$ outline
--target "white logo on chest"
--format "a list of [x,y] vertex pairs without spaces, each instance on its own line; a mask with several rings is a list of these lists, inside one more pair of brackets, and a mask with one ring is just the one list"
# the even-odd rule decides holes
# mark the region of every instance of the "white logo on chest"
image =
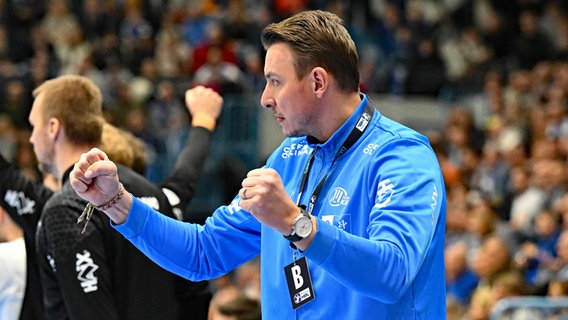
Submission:
[[342,206],[343,204],[343,206],[347,205],[349,201],[349,197],[346,190],[340,187],[335,187],[331,192],[329,198],[329,205],[333,207]]

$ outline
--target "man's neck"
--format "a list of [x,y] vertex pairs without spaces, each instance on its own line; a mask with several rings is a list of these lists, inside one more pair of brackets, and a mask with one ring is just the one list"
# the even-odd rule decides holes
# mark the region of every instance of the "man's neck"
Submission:
[[82,154],[87,152],[92,148],[85,146],[79,146],[66,144],[61,146],[56,150],[55,161],[57,173],[56,176],[58,178],[59,182],[63,182],[63,176],[65,172],[77,162],[80,158]]
[[351,94],[336,94],[327,98],[323,103],[323,107],[319,121],[320,134],[315,138],[322,142],[326,142],[349,118],[357,108],[361,102],[361,98],[359,93],[355,92]]

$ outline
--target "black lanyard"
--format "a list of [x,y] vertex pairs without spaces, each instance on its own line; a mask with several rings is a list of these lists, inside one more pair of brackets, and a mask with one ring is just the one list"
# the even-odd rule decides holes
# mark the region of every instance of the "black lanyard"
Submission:
[[[330,169],[317,185],[311,197],[307,211],[311,213],[314,207],[323,185],[337,159],[356,143],[355,142],[363,135],[374,114],[374,109],[370,106],[370,102],[368,102],[367,106],[349,135],[344,142],[335,155],[332,163]],[[300,185],[296,204],[298,205],[305,187],[315,155],[319,147],[317,147],[312,152],[304,169]]]

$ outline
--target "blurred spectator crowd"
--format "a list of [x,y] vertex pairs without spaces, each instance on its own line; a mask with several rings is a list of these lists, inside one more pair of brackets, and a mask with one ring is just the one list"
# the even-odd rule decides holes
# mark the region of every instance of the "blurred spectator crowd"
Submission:
[[[259,41],[261,29],[267,24],[306,9],[326,9],[343,17],[359,49],[362,91],[397,96],[424,95],[452,105],[444,127],[432,129],[429,134],[443,169],[448,195],[446,258],[449,319],[487,319],[496,301],[507,296],[526,295],[559,296],[568,295],[568,0],[265,0],[0,0],[0,151],[32,177],[40,178],[28,141],[29,131],[27,116],[33,100],[31,91],[44,80],[63,74],[81,74],[93,80],[104,93],[104,109],[108,121],[131,132],[146,141],[150,161],[163,157],[175,158],[182,147],[189,124],[182,95],[189,86],[201,84],[214,88],[225,96],[259,94],[264,86],[263,51]],[[552,318],[553,314],[539,315]]]

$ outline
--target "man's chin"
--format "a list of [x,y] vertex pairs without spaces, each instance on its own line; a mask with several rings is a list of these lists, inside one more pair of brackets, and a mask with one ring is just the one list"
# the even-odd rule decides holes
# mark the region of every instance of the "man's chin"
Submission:
[[284,133],[287,137],[300,137],[305,136],[307,135],[305,131],[305,130],[289,128],[287,130],[284,128],[282,128],[282,129]]

